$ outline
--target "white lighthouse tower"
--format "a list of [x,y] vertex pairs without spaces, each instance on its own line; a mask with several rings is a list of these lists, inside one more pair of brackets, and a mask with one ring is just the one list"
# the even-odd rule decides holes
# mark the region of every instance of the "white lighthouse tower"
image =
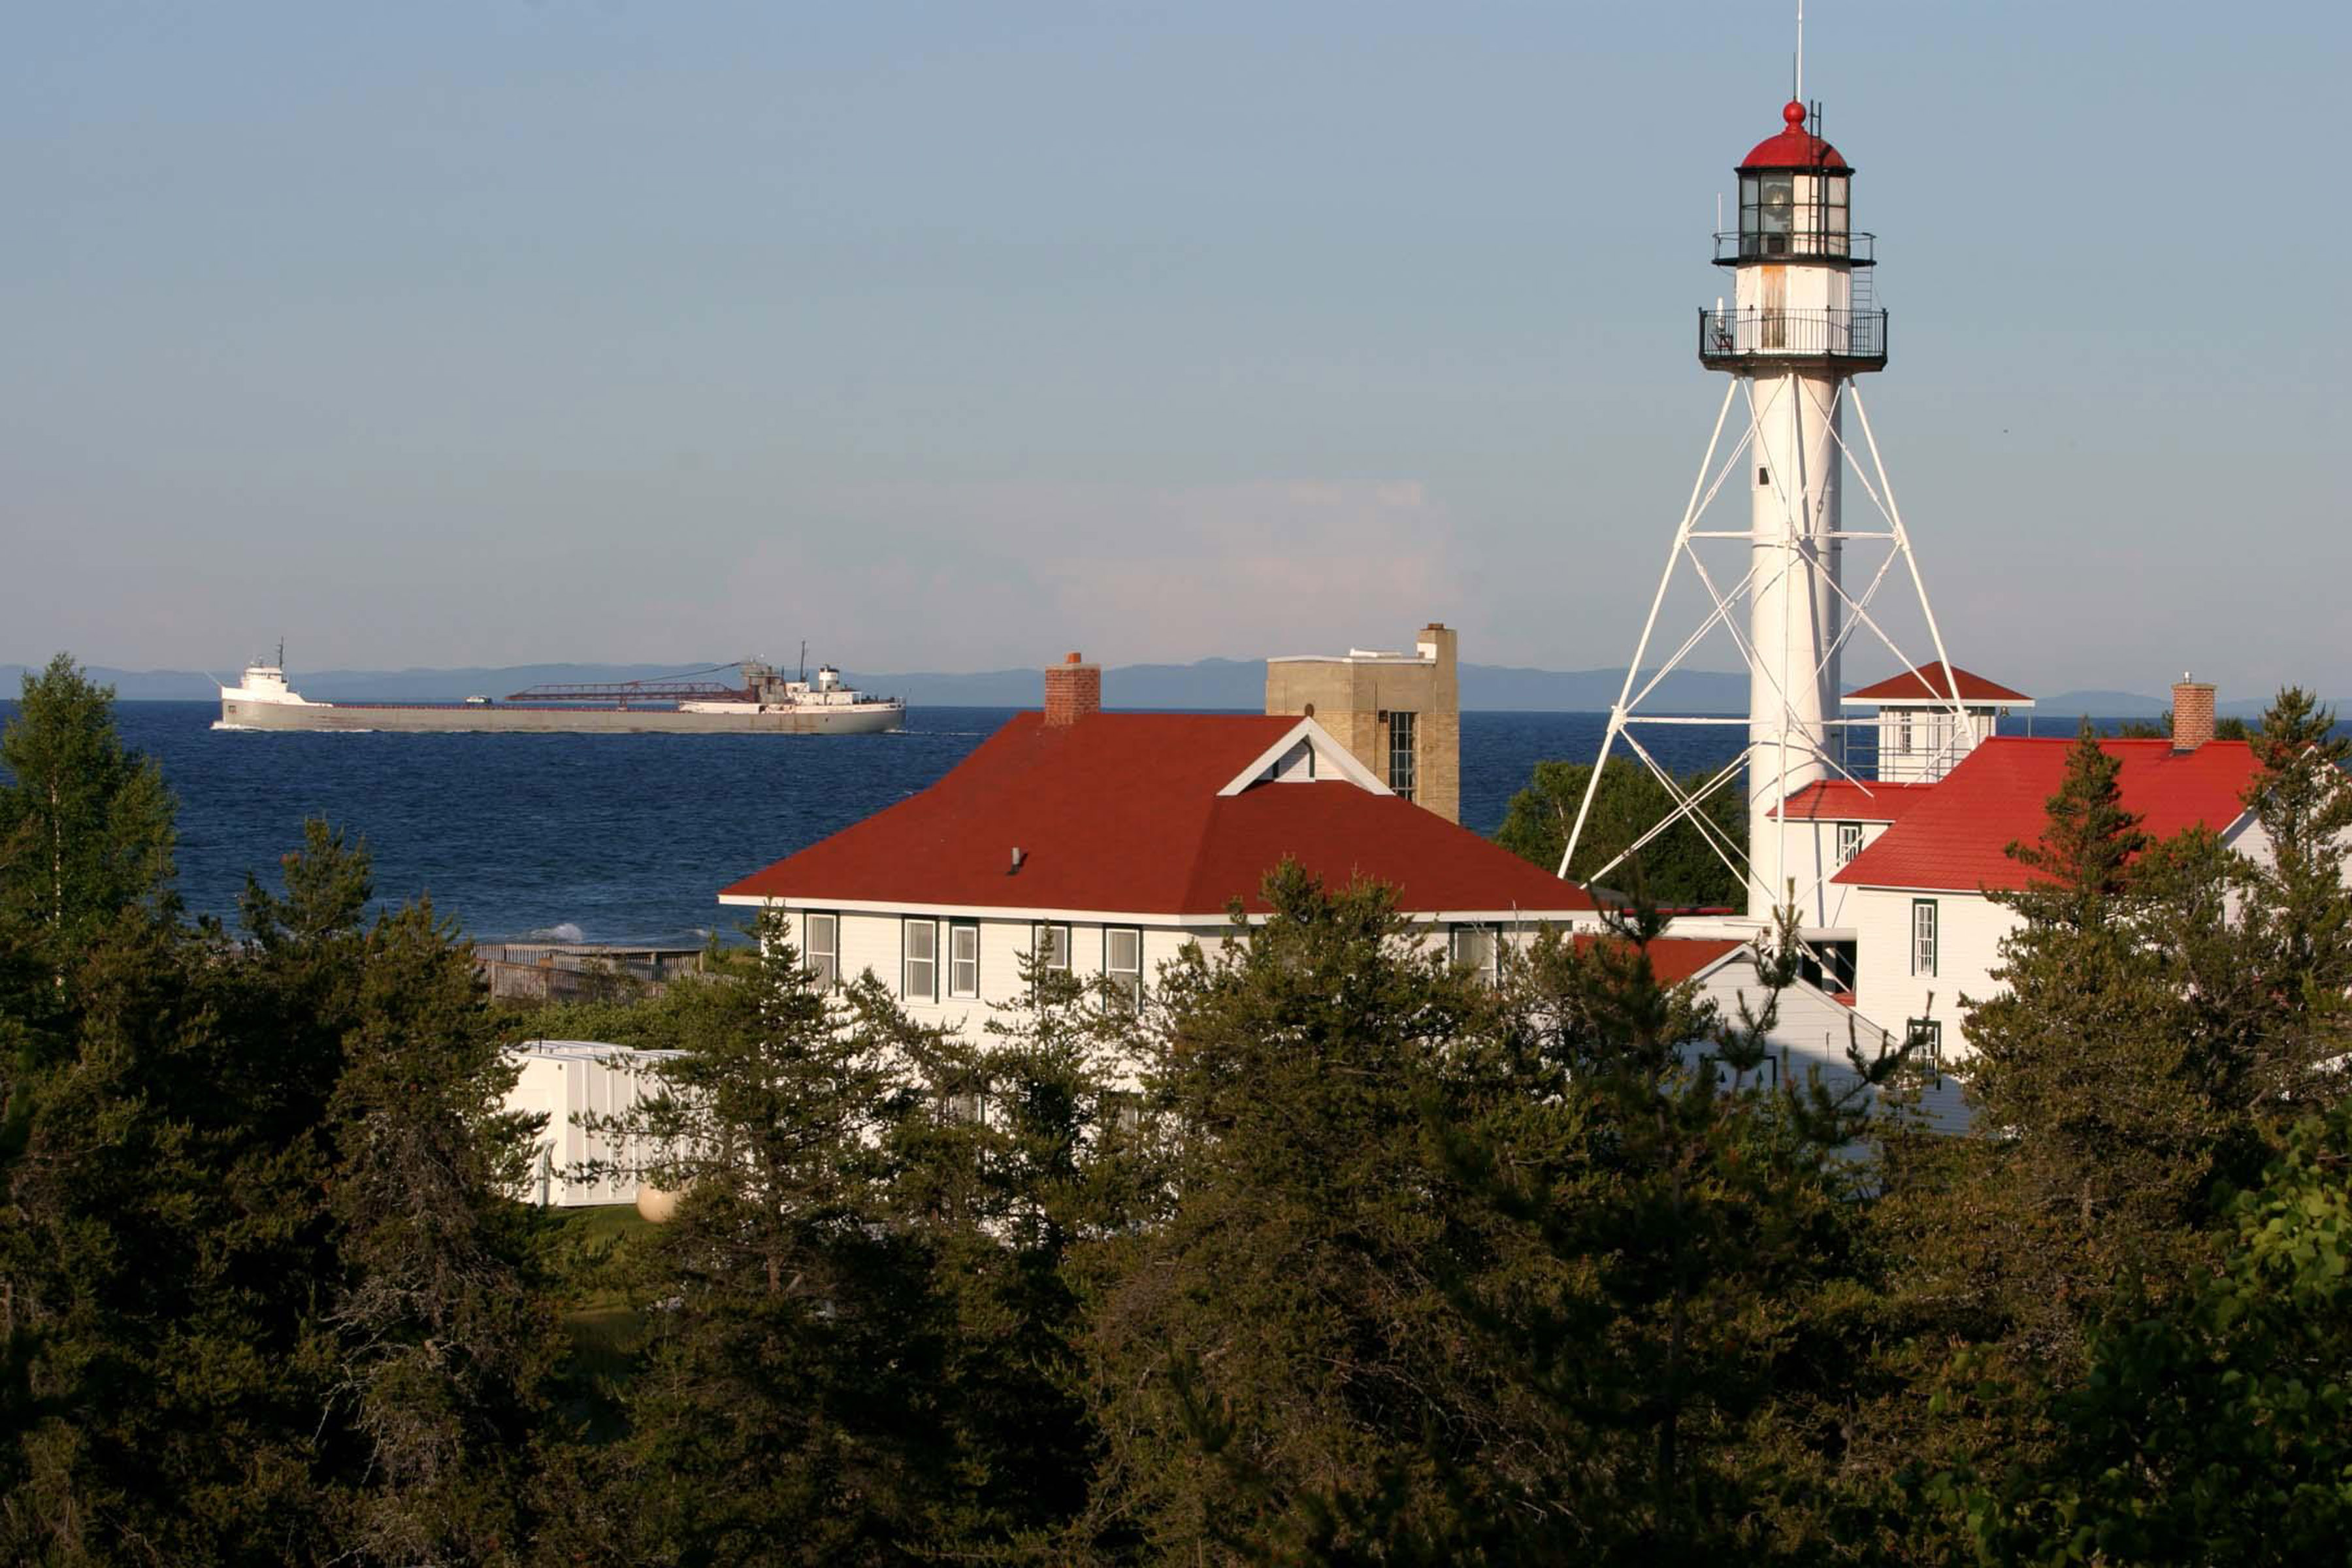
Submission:
[[[1885,646],[1900,668],[1922,668],[1897,646],[1874,600],[1889,577],[1906,578],[1948,691],[1949,668],[1854,379],[1887,363],[1887,314],[1874,302],[1874,237],[1853,227],[1852,166],[1819,132],[1819,110],[1793,100],[1781,110],[1782,125],[1738,164],[1738,227],[1717,235],[1715,264],[1731,273],[1731,302],[1698,311],[1700,363],[1729,376],[1724,401],[1601,750],[1603,767],[1619,742],[1668,788],[1675,808],[1627,854],[1678,821],[1690,820],[1747,885],[1746,916],[1763,922],[1792,905],[1801,925],[1828,939],[1826,879],[1835,871],[1814,836],[1784,821],[1780,804],[1822,780],[1845,777],[1841,656],[1857,633]],[[1749,674],[1747,718],[1656,712],[1651,700],[1669,676],[1711,641],[1733,647]],[[1644,725],[1745,725],[1745,748],[1727,768],[1689,788],[1659,761]],[[1748,830],[1746,850],[1723,839],[1699,808],[1711,795],[1745,782]],[[1683,638],[1660,638],[1662,616],[1678,581],[1694,584],[1706,600],[1704,618]],[[1597,765],[1570,836],[1560,874],[1568,876],[1602,774]],[[1842,507],[1850,476],[1876,516],[1849,529]],[[1712,502],[1746,492],[1747,515],[1706,525]],[[1846,405],[1853,404],[1869,461],[1864,464],[1847,440]],[[1858,559],[1859,593],[1847,586],[1849,545]],[[1955,704],[1953,721],[1973,739],[1970,717]],[[1671,650],[1655,669],[1644,668],[1656,648]],[[1617,866],[1614,861],[1591,872],[1597,883]]]

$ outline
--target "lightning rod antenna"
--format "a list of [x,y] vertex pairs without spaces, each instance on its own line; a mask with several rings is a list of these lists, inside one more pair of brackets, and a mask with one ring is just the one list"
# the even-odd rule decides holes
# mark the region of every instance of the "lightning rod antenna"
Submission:
[[1804,102],[1802,84],[1804,0],[1797,0],[1797,25],[1793,100],[1801,103]]

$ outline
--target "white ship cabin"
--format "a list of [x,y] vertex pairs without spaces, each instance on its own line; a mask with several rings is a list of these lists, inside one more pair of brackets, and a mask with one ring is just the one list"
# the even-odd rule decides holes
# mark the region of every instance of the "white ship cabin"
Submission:
[[[1869,756],[1859,755],[1861,748],[1848,744],[1848,766],[1887,783],[1935,783],[1955,768],[1975,744],[1996,732],[1998,720],[2016,713],[2032,714],[2033,699],[1961,668],[1937,664],[1910,669],[1844,695],[1842,705],[1849,710],[1876,710],[1876,724],[1862,727],[1871,748]],[[1962,724],[1955,710],[1968,718]]]
[[[241,702],[286,706],[320,706],[310,702],[290,688],[284,670],[281,654],[277,661],[257,659],[244,668],[238,686],[220,688],[224,705]],[[235,710],[225,706],[225,712]]]

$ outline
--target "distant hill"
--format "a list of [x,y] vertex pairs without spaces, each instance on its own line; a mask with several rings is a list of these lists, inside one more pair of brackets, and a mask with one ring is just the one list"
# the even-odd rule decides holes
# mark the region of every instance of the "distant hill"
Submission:
[[[2080,717],[2154,719],[2171,710],[2170,696],[2154,697],[2135,693],[2096,689],[2070,691],[2053,697],[2038,699],[2034,710],[2037,720],[2070,721]],[[2275,694],[2217,702],[2216,715],[2257,719],[2269,705]],[[2325,705],[2335,708],[2340,715],[2348,711],[2344,702],[2332,700]]]

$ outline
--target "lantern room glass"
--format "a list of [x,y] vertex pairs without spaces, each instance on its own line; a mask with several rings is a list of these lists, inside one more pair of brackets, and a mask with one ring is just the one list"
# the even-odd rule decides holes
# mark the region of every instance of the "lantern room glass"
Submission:
[[1849,175],[1842,171],[1765,171],[1741,174],[1739,253],[1742,258],[1818,256],[1844,257],[1850,256]]

